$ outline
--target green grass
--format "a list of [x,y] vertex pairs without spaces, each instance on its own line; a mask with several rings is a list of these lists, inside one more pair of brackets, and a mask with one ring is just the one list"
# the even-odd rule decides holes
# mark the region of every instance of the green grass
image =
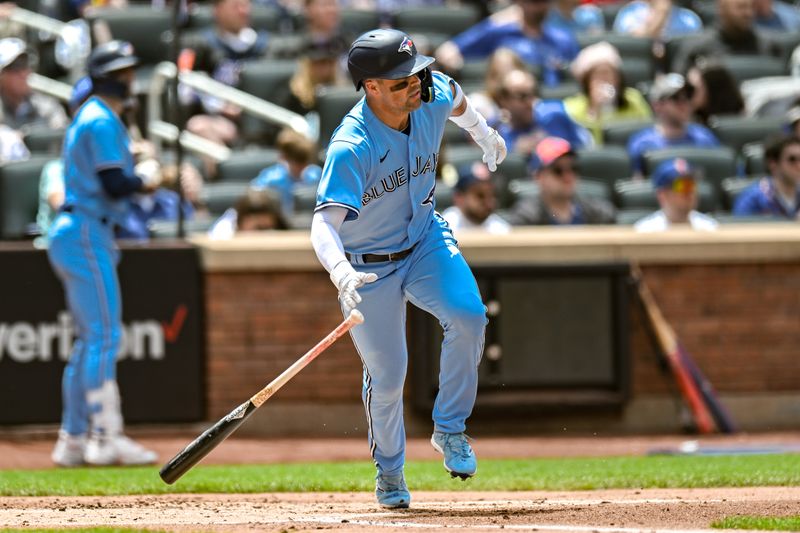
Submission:
[[[533,490],[583,490],[617,488],[741,487],[748,486],[800,486],[800,454],[698,457],[670,456],[512,460],[481,460],[477,477],[465,482],[449,478],[438,461],[413,461],[406,465],[406,476],[412,490],[474,490],[478,491]],[[172,486],[160,481],[157,467],[137,468],[94,468],[0,471],[0,496],[56,496],[182,493],[235,493],[327,491],[336,492],[369,491],[374,489],[374,468],[370,462],[356,462],[222,466],[197,466]]]
[[786,517],[741,516],[729,517],[712,523],[711,527],[719,529],[738,529],[759,530],[782,531],[800,531],[800,515],[796,516]]

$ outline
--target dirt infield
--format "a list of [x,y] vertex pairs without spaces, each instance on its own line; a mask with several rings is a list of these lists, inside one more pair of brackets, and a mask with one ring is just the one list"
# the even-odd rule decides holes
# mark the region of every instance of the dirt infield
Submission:
[[[708,529],[712,521],[728,516],[744,514],[787,516],[800,513],[800,487],[779,487],[712,489],[663,489],[557,492],[414,492],[413,480],[409,479],[413,500],[410,510],[388,511],[377,508],[372,493],[331,493],[219,495],[161,495],[157,496],[6,498],[0,499],[0,527],[35,528],[107,526],[184,531],[311,531],[322,529],[386,532],[442,528],[479,531],[498,529],[583,532],[694,531]],[[480,438],[474,443],[479,458],[565,456],[640,455],[654,449],[676,449],[686,442],[685,436],[592,438]],[[231,439],[209,456],[206,463],[258,463],[321,460],[365,460],[365,443],[360,439],[311,440],[281,439],[262,440]],[[0,468],[48,468],[52,439],[12,439],[0,440]],[[706,437],[695,443],[701,446],[765,446],[800,443],[800,433]],[[159,440],[142,435],[141,441],[157,450],[164,461],[188,442],[188,435]],[[408,456],[411,461],[438,457],[423,438],[409,441]]]

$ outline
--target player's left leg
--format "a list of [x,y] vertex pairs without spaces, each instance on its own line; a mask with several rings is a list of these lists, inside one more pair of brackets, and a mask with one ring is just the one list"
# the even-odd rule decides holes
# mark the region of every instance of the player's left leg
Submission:
[[478,367],[483,350],[485,328],[487,319],[476,281],[448,230],[437,225],[433,231],[412,257],[404,289],[410,302],[434,315],[443,326],[444,336],[440,361],[440,374],[439,391],[433,409],[434,431],[432,443],[445,457],[445,466],[448,471],[463,478],[473,475],[477,468],[477,462],[465,435],[466,421],[472,411],[477,393]]

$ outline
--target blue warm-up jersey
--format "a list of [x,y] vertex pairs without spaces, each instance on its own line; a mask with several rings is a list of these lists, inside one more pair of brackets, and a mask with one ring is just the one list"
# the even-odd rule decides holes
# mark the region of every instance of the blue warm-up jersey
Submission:
[[317,196],[317,210],[330,206],[341,206],[348,209],[349,213],[339,232],[345,250],[350,253],[390,253],[404,250],[417,243],[432,220],[435,206],[434,198],[435,178],[440,146],[445,124],[453,109],[453,96],[449,77],[439,72],[433,72],[433,80],[435,91],[434,100],[421,106],[410,114],[410,130],[408,134],[389,127],[376,117],[363,98],[351,109],[333,135],[329,145]]
[[128,206],[127,199],[114,200],[104,190],[98,174],[101,170],[111,168],[121,168],[125,175],[130,176],[134,174],[134,161],[127,132],[121,120],[101,99],[92,96],[79,110],[65,134],[64,155],[65,205],[77,206],[83,213],[96,218],[106,217],[117,222],[121,221]]

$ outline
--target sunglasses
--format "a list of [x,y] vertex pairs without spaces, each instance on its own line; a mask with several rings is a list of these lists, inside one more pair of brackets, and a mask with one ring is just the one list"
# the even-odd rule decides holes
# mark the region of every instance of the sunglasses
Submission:
[[668,100],[673,101],[671,102],[682,103],[689,102],[690,100],[689,94],[683,91],[682,91],[675,94],[668,98]]
[[554,165],[549,169],[558,177],[562,177],[567,174],[577,175],[579,170],[577,165]]
[[672,191],[681,194],[687,194],[694,193],[697,188],[697,184],[694,178],[687,177],[679,178],[673,181],[671,188]]

